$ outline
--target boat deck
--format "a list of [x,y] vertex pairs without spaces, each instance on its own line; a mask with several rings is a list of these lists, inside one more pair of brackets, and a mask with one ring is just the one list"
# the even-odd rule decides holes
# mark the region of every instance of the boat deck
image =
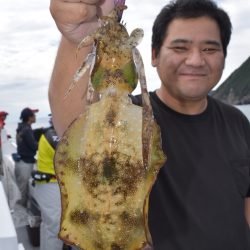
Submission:
[[24,227],[20,227],[16,229],[17,236],[18,242],[18,243],[22,243],[25,250],[39,250],[40,248],[41,247],[36,247],[32,246],[29,240],[27,232],[25,225]]

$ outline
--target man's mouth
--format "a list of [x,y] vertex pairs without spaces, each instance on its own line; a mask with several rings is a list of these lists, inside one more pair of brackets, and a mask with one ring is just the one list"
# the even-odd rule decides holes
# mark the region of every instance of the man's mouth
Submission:
[[193,77],[203,77],[207,75],[205,73],[201,73],[187,72],[183,72],[179,74],[182,76]]

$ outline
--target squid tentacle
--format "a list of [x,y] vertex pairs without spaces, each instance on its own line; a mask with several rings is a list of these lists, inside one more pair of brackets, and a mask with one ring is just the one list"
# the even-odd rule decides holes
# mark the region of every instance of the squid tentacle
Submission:
[[139,51],[137,48],[133,48],[133,53],[134,59],[138,74],[141,88],[142,98],[142,137],[143,153],[142,151],[143,157],[143,163],[145,168],[148,168],[149,164],[151,161],[151,157],[150,155],[152,143],[153,129],[154,119],[153,112],[147,87],[146,79],[143,61]]

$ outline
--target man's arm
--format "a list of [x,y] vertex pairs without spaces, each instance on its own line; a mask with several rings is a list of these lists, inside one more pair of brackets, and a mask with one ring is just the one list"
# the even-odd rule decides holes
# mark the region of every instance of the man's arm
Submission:
[[51,78],[49,90],[49,100],[53,119],[53,123],[59,137],[61,137],[64,132],[74,119],[77,118],[79,114],[83,112],[86,98],[86,92],[89,79],[89,72],[86,73],[79,81],[77,85],[72,90],[65,99],[65,94],[69,88],[75,73],[82,63],[90,51],[91,47],[82,48],[76,59],[76,51],[77,45],[83,37],[93,32],[97,26],[97,16],[104,15],[110,12],[114,5],[114,0],[87,0],[80,2],[73,0],[63,1],[65,0],[51,0],[50,9],[52,15],[56,23],[58,28],[62,34],[62,37]]
[[89,79],[89,72],[86,72],[84,76],[80,79],[77,85],[71,91],[65,99],[65,95],[72,81],[73,77],[75,73],[82,63],[87,55],[90,51],[90,47],[83,48],[76,58],[76,44],[70,42],[63,37],[62,38],[58,51],[53,71],[51,78],[49,89],[49,100],[53,119],[53,123],[58,135],[61,136],[73,120],[78,117],[78,115],[84,111],[84,107],[86,98],[86,92]]
[[245,199],[245,213],[246,219],[248,223],[250,229],[250,197],[249,197]]

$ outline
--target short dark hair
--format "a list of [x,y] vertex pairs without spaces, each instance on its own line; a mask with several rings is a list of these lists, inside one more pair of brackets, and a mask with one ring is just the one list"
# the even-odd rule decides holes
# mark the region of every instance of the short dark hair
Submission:
[[228,15],[225,11],[218,7],[214,1],[210,0],[173,0],[163,8],[158,15],[155,20],[152,31],[152,47],[155,51],[156,56],[159,54],[161,47],[167,34],[167,30],[169,25],[174,19],[181,18],[187,19],[190,18],[196,18],[206,16],[216,21],[220,30],[220,35],[223,48],[223,51],[225,58],[227,54],[227,47],[229,43],[231,37],[232,25],[230,19]]

